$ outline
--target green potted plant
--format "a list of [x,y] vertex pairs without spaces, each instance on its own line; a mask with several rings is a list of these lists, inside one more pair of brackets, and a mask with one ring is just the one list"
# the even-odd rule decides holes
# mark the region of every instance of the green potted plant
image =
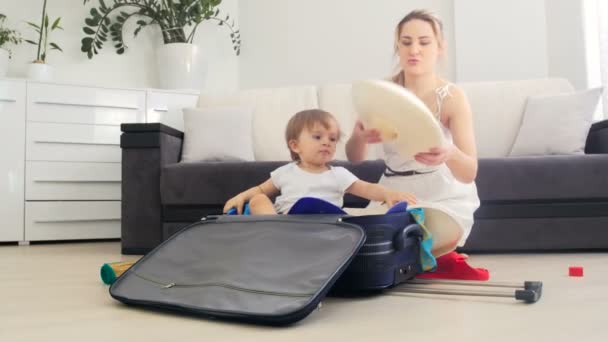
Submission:
[[11,55],[11,51],[6,47],[10,44],[18,45],[21,41],[21,38],[18,32],[9,28],[5,27],[6,16],[0,13],[0,77],[6,76],[8,65],[9,59]]
[[63,29],[60,25],[60,17],[56,18],[52,23],[46,11],[47,0],[44,0],[40,24],[36,24],[31,22],[26,22],[37,32],[38,36],[35,40],[24,39],[26,42],[31,44],[37,46],[37,52],[36,59],[29,65],[27,73],[29,79],[41,81],[49,81],[52,77],[52,67],[47,64],[46,60],[48,56],[48,51],[49,45],[51,50],[63,51],[57,44],[49,41],[49,32],[59,29]]
[[[97,6],[90,8],[90,16],[85,19],[85,25],[83,29],[85,36],[81,42],[81,51],[90,58],[99,53],[105,43],[111,43],[118,54],[124,53],[127,47],[123,39],[123,30],[127,22],[137,19],[134,31],[134,37],[145,27],[153,25],[158,25],[161,31],[163,44],[157,48],[157,59],[161,88],[195,88],[203,77],[205,67],[201,65],[200,54],[197,46],[193,44],[196,32],[200,24],[205,21],[214,22],[228,30],[235,54],[240,55],[240,35],[229,15],[222,16],[218,8],[222,0],[97,0]],[[85,5],[91,0],[84,0]]]

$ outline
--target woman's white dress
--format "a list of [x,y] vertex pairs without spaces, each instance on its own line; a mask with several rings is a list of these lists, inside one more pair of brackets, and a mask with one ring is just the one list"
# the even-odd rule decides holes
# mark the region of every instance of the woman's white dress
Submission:
[[[473,223],[473,214],[480,204],[475,183],[464,184],[455,178],[445,163],[432,167],[419,163],[413,159],[406,160],[401,157],[390,143],[383,143],[384,158],[388,168],[386,173],[380,179],[379,184],[393,190],[413,193],[417,198],[419,203],[415,206],[434,208],[446,213],[460,225],[463,234],[457,246],[463,246],[471,230]],[[452,136],[449,130],[439,121],[439,115],[443,101],[446,97],[451,96],[449,92],[450,83],[436,90],[438,111],[434,114],[439,122],[446,140],[452,143]],[[391,173],[388,169],[400,172],[413,170],[422,173],[405,176],[394,175],[390,177],[386,175]],[[367,208],[372,208],[381,204],[373,201]]]

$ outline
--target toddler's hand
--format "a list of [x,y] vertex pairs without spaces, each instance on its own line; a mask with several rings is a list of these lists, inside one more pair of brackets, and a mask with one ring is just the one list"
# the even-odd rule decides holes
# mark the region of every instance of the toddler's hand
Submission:
[[388,206],[389,208],[400,202],[404,201],[408,203],[408,205],[412,205],[417,203],[417,200],[415,196],[411,193],[391,191],[390,190],[385,193],[384,201]]
[[223,213],[227,213],[231,208],[236,208],[238,214],[241,215],[245,200],[242,196],[238,195],[227,201],[223,209]]

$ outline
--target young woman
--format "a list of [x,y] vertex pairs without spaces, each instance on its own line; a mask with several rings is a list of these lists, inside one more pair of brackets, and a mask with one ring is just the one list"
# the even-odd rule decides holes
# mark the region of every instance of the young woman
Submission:
[[[412,160],[404,160],[390,143],[383,143],[384,156],[387,166],[386,172],[378,183],[388,188],[400,191],[406,190],[416,195],[420,204],[426,203],[448,214],[459,223],[464,233],[459,243],[462,247],[473,225],[473,213],[480,206],[474,181],[477,173],[477,161],[471,110],[467,99],[462,89],[440,77],[437,71],[438,60],[444,56],[446,50],[441,21],[435,15],[423,10],[415,10],[406,15],[398,24],[395,31],[395,53],[399,60],[399,72],[392,77],[392,81],[404,87],[416,95],[426,104],[440,124],[446,139],[450,144],[417,154]],[[367,144],[382,142],[378,131],[364,128],[358,121],[346,146],[347,158],[353,162],[360,162],[366,158]]]

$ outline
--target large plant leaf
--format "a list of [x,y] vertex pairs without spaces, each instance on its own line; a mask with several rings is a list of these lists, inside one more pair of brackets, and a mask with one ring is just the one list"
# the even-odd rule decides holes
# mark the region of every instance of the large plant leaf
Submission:
[[98,26],[101,19],[102,18],[86,18],[85,20],[85,24],[93,27]]

